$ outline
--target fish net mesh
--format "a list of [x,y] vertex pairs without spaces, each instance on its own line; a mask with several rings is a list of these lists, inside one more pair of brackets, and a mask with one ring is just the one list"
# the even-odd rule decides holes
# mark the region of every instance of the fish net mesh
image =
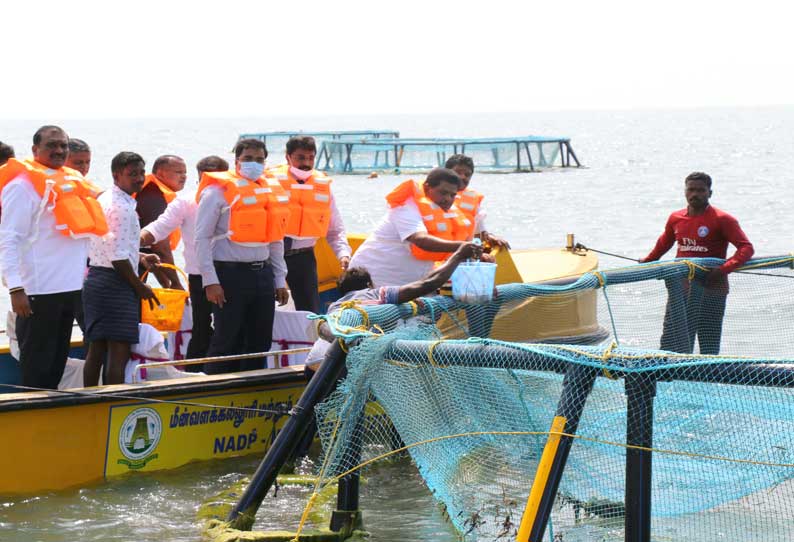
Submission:
[[[633,503],[627,500],[627,484],[637,486],[639,473],[626,465],[628,456],[652,457],[650,529],[652,540],[790,540],[794,535],[794,362],[789,311],[794,288],[791,257],[754,260],[727,280],[707,282],[707,271],[723,262],[712,259],[664,262],[589,273],[571,283],[559,285],[510,284],[498,287],[498,296],[486,304],[468,305],[443,296],[422,299],[416,304],[351,307],[326,318],[338,338],[348,343],[347,376],[316,412],[324,453],[319,486],[375,459],[408,453],[456,531],[465,540],[514,539],[522,522],[531,527],[545,517],[531,495],[551,502],[543,540],[623,540]],[[553,465],[570,449],[556,484]]]
[[325,141],[318,154],[317,165],[318,169],[340,173],[368,173],[375,171],[422,172],[437,167],[443,167],[447,159],[454,154],[465,154],[474,160],[478,170],[496,172],[529,171],[537,169],[568,165],[568,140],[559,138],[547,138],[530,136],[525,138],[484,140],[406,139],[343,139]]

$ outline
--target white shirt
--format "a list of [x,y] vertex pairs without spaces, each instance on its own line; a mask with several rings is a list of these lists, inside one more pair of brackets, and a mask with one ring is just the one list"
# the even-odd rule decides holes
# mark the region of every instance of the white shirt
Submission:
[[434,268],[434,261],[416,259],[410,251],[411,243],[405,240],[415,233],[426,233],[427,231],[418,208],[414,202],[409,200],[404,205],[390,209],[384,219],[356,252],[350,262],[350,267],[361,267],[368,270],[375,288],[386,286],[401,286],[417,280],[428,274]]
[[478,234],[484,231],[487,231],[485,221],[487,214],[483,208],[482,202],[478,207],[477,211],[475,215],[475,228],[474,233]]
[[[352,251],[347,241],[347,236],[342,218],[335,203],[335,199],[332,193],[330,200],[331,215],[328,229],[326,236],[329,245],[340,260],[343,257],[350,257]],[[292,237],[292,243],[291,247],[293,250],[314,247],[317,241],[317,238],[304,237],[300,238]]]
[[196,215],[198,207],[195,198],[195,193],[184,194],[180,193],[177,198],[170,202],[164,212],[159,216],[157,220],[142,228],[151,234],[157,242],[167,238],[174,230],[181,229],[182,241],[184,247],[185,271],[189,274],[198,275],[200,272],[196,256],[195,234],[196,224]]
[[195,243],[197,260],[204,287],[220,283],[212,261],[249,262],[267,261],[273,269],[275,288],[285,288],[287,271],[284,255],[283,240],[259,246],[246,246],[232,241],[227,237],[231,215],[222,191],[218,186],[209,186],[201,192],[196,217]]
[[137,274],[139,262],[140,230],[139,220],[136,210],[136,200],[115,185],[99,196],[98,200],[105,214],[109,232],[100,239],[92,239],[89,253],[90,265],[98,267],[113,268],[112,261],[128,260]]
[[6,185],[1,194],[2,214],[0,221],[0,271],[7,288],[23,287],[28,295],[40,295],[81,290],[84,278],[89,242],[87,238],[75,239],[64,235],[55,229],[55,220],[52,210],[45,208],[37,220],[42,199],[23,173]]

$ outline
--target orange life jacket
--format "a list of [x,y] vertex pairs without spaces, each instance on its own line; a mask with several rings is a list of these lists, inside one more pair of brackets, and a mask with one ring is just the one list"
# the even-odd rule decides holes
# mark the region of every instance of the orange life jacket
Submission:
[[278,180],[289,197],[290,218],[287,228],[287,235],[294,237],[315,238],[324,237],[327,233],[331,218],[331,192],[330,187],[332,180],[321,172],[314,170],[310,178],[301,183],[289,172],[289,164],[283,164],[267,171],[267,175]]
[[257,181],[251,181],[232,171],[225,172],[206,172],[202,175],[196,198],[198,202],[203,190],[209,186],[221,186],[231,214],[227,236],[233,242],[247,246],[257,246],[281,240],[285,234],[289,216],[288,197],[278,181],[261,176]]
[[30,159],[22,160],[12,158],[0,168],[0,193],[7,184],[18,176],[24,173],[42,199],[39,215],[47,210],[53,213],[56,224],[55,229],[65,236],[80,237],[88,235],[103,236],[109,231],[103,210],[97,200],[100,190],[82,176],[78,171],[64,166],[58,169],[51,169]]
[[[167,204],[170,204],[177,197],[177,193],[163,183],[153,174],[147,174],[141,191],[149,184],[155,184],[161,192]],[[169,242],[171,250],[175,250],[177,247],[181,238],[181,230],[177,229],[169,235]],[[135,193],[132,198],[137,198],[138,193]]]
[[[425,195],[422,185],[412,180],[407,180],[400,184],[386,196],[387,203],[392,208],[404,205],[407,201],[412,200],[416,203],[426,228],[429,234],[448,241],[464,241],[468,239],[473,229],[472,222],[454,205],[446,212]],[[447,259],[452,253],[432,252],[426,251],[411,243],[410,249],[415,258],[422,260],[442,261]]]
[[455,204],[471,222],[471,229],[470,236],[474,236],[476,225],[476,216],[484,196],[476,191],[467,188],[458,193],[455,200]]

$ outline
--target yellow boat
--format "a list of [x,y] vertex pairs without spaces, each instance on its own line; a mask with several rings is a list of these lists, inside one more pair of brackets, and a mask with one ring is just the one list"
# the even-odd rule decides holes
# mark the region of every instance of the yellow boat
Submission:
[[[31,493],[77,487],[124,474],[177,468],[190,462],[237,457],[250,454],[264,455],[307,384],[302,365],[221,375],[195,376],[176,379],[58,391],[0,394],[0,423],[12,441],[0,449],[0,462],[7,472],[0,480],[0,494]],[[506,331],[500,337],[511,341],[511,330],[522,328],[524,341],[558,340],[563,337],[588,337],[598,333],[595,292],[585,292],[566,297],[563,301],[538,298],[524,304],[494,325]],[[596,268],[597,260],[593,255],[565,249],[502,252],[497,255],[497,283],[568,280]],[[327,244],[318,243],[317,251],[320,291],[326,300],[332,296],[340,266]],[[12,383],[17,364],[6,349],[0,352],[0,382]],[[362,236],[351,237],[354,250],[364,241]]]

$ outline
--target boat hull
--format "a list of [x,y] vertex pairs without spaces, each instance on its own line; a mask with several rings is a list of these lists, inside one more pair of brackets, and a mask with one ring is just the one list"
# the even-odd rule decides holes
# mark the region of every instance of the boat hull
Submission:
[[5,394],[0,397],[0,423],[14,440],[0,449],[0,462],[6,466],[6,474],[0,478],[0,494],[31,493],[80,486],[132,472],[146,472],[176,468],[194,461],[230,458],[253,454],[264,455],[285,422],[289,411],[300,396],[306,384],[302,366],[270,369],[241,374],[202,376],[137,385],[112,386],[68,392]]

